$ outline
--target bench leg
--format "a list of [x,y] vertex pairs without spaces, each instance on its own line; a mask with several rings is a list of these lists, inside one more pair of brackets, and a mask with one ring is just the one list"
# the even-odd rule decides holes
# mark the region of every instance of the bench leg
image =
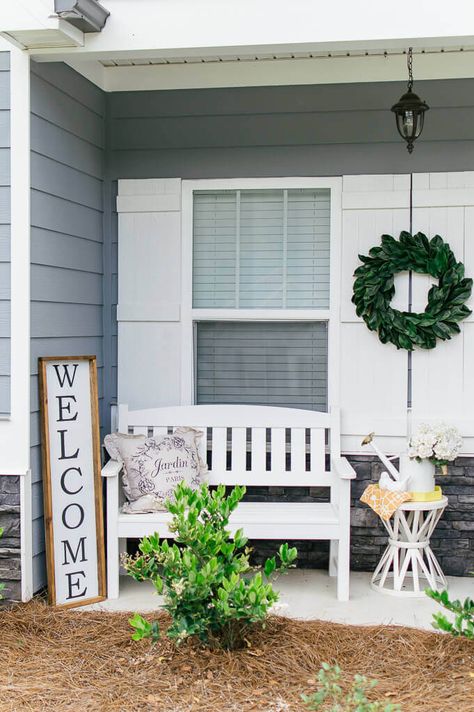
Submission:
[[329,550],[329,576],[333,577],[337,575],[338,565],[338,548],[339,540],[331,540]]
[[116,600],[119,596],[119,573],[120,569],[119,554],[118,522],[119,500],[119,486],[118,477],[108,477],[107,480],[107,598]]
[[110,599],[117,599],[119,596],[119,574],[120,570],[119,553],[119,539],[115,537],[110,537],[107,544],[107,597]]
[[350,562],[350,538],[348,533],[339,539],[338,548],[338,559],[337,563],[338,567],[337,574],[337,598],[341,601],[348,601],[349,599]]

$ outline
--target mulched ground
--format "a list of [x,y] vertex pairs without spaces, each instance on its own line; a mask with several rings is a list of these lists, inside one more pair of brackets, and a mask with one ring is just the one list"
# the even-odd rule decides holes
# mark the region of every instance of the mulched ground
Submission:
[[[264,631],[255,631],[249,638],[250,648],[236,652],[209,651],[192,642],[177,648],[166,639],[153,647],[149,641],[131,642],[128,614],[53,610],[39,601],[0,612],[0,712],[23,710],[47,711],[162,712],[283,712],[304,709],[299,696],[315,690],[314,679],[322,661],[340,664],[347,681],[357,672],[378,679],[377,697],[401,703],[403,712],[474,712],[474,643],[440,634],[399,627],[376,626],[356,627],[317,621],[304,622],[273,617]],[[166,616],[159,614],[162,624],[166,626]]]

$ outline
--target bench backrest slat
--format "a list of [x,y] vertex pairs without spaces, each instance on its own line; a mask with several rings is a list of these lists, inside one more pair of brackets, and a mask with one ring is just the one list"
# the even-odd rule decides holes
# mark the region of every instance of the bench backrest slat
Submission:
[[247,428],[233,428],[231,436],[231,467],[232,471],[246,471],[247,467],[246,465],[247,459]]
[[251,470],[254,475],[258,477],[258,473],[266,470],[267,454],[267,433],[266,428],[261,427],[252,428],[252,445],[251,466]]
[[311,428],[310,433],[310,453],[311,469],[317,472],[325,470],[325,433],[322,429]]
[[221,471],[225,472],[227,468],[227,428],[220,427],[212,428],[212,469],[217,472]]
[[285,471],[286,467],[286,428],[271,428],[271,470],[276,472],[281,471]]
[[[306,471],[307,460],[306,455],[306,429],[300,428],[291,429],[291,472]],[[324,457],[324,443],[323,445],[322,452]],[[319,431],[324,435],[324,430]],[[323,463],[322,472],[325,469]],[[310,468],[312,468],[311,462],[310,464]]]

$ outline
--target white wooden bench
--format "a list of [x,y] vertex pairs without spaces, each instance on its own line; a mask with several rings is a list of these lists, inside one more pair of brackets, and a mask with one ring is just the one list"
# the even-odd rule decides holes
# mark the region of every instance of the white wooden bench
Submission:
[[[317,540],[330,540],[329,574],[337,577],[337,595],[339,600],[347,600],[349,596],[350,494],[350,481],[356,475],[348,460],[340,456],[340,418],[338,409],[327,413],[287,408],[239,405],[213,405],[185,406],[129,411],[125,404],[118,408],[118,431],[125,433],[162,435],[179,426],[193,426],[207,431],[207,449],[211,456],[208,478],[209,484],[260,486],[305,486],[330,488],[329,502],[294,503],[286,502],[241,502],[229,522],[233,531],[242,528],[248,539]],[[120,511],[121,501],[120,464],[112,460],[103,467],[102,475],[107,478],[107,546],[108,598],[117,598],[119,594],[119,556],[126,548],[126,538],[138,538],[157,532],[162,537],[173,537],[167,526],[171,516],[166,512],[147,514],[125,514]],[[327,449],[331,453],[328,461],[326,456]]]

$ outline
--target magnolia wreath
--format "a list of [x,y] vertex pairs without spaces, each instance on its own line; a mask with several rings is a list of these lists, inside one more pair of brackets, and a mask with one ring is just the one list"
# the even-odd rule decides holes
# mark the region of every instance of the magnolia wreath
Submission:
[[[458,323],[469,315],[472,311],[464,304],[471,294],[473,280],[464,277],[464,265],[457,261],[448,244],[438,234],[430,240],[420,232],[414,235],[403,230],[398,240],[389,235],[382,235],[381,245],[371,248],[368,256],[358,255],[363,264],[356,269],[352,301],[356,307],[357,315],[363,319],[370,330],[378,332],[381,343],[391,342],[397,347],[412,351],[415,346],[426,349],[434,348],[438,339],[447,340],[460,331]],[[395,293],[394,274],[409,271],[429,275],[439,281],[429,289],[427,305],[422,313],[395,310],[389,305]]]

